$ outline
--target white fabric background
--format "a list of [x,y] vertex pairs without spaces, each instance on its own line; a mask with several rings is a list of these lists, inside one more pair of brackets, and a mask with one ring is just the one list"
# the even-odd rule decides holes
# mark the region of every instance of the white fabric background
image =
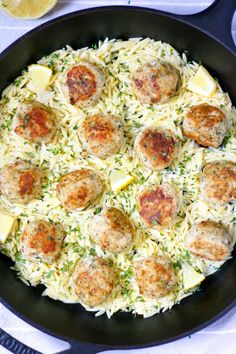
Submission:
[[[31,29],[48,20],[69,12],[89,7],[108,5],[126,5],[129,3],[133,5],[150,7],[175,13],[188,14],[199,12],[211,4],[214,0],[130,0],[132,1],[124,0],[117,1],[109,0],[59,0],[55,9],[49,14],[42,19],[31,21],[15,20],[0,12],[0,52],[16,39]],[[187,354],[191,353],[196,354],[236,354],[236,307],[225,316],[214,324],[199,332],[189,337],[168,344],[153,348],[125,351],[106,351],[107,354],[121,353],[138,354]],[[67,343],[45,334],[29,325],[15,316],[2,305],[0,303],[0,327],[29,346],[40,351],[45,354],[53,354],[61,350],[65,350],[69,347]],[[232,25],[232,31],[234,39],[236,39],[236,15]],[[0,354],[10,353],[0,346]]]

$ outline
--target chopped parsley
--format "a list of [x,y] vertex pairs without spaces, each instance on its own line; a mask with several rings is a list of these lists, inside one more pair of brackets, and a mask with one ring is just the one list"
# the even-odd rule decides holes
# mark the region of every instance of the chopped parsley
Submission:
[[96,254],[96,250],[93,248],[92,247],[89,251],[89,253],[91,256],[95,256]]
[[94,211],[94,214],[99,214],[101,212],[102,208],[100,207],[96,207]]
[[50,279],[54,272],[54,270],[51,270],[47,273],[46,278],[49,279]]
[[155,218],[152,219],[152,224],[154,225],[158,225],[159,223],[157,219]]
[[142,125],[144,124],[139,123],[134,121],[133,126],[134,124],[135,128],[139,128],[138,129],[144,126]]
[[69,271],[71,266],[72,266],[73,262],[71,261],[66,261],[64,265],[60,270],[60,271],[64,272],[68,272]]

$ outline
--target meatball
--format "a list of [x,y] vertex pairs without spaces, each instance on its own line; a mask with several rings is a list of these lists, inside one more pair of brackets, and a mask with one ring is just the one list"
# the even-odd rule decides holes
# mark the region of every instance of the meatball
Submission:
[[169,63],[163,62],[164,63],[147,64],[133,73],[132,79],[132,83],[133,91],[139,100],[144,103],[151,104],[161,103],[165,103],[171,98],[177,94],[178,88],[180,81],[180,73],[174,66]]
[[171,132],[167,130],[165,131],[161,129],[157,128],[147,128],[139,133],[135,141],[134,148],[135,152],[139,159],[147,168],[155,171],[164,169],[164,168],[168,167],[176,156],[178,151],[178,145],[179,143],[177,139]]
[[115,273],[104,259],[97,257],[81,260],[77,265],[74,272],[74,276],[75,290],[78,297],[81,302],[86,305],[92,307],[99,305],[108,299],[112,292],[116,284],[116,277]]
[[178,200],[175,192],[173,188],[167,183],[160,186],[154,186],[156,185],[146,187],[138,197],[138,206],[137,204],[138,211],[144,223],[150,228],[159,229],[163,227],[168,227],[172,225],[179,209],[178,204]]
[[55,123],[55,117],[53,112],[48,108],[38,103],[30,102],[26,102],[21,104],[17,114],[14,120],[14,132],[25,139],[33,143],[47,143],[51,140],[54,135],[56,130]]
[[168,294],[173,288],[175,286],[176,280],[174,269],[169,259],[164,257],[152,256],[143,260],[135,262],[134,266],[135,270],[135,277],[139,287],[140,294],[149,298],[156,299],[164,296]]
[[86,208],[89,204],[93,203],[96,198],[101,194],[103,188],[102,183],[99,179],[97,173],[91,170],[87,169],[81,169],[69,173],[63,176],[60,180],[57,188],[58,196],[64,208],[70,211]]
[[192,106],[186,116],[183,123],[184,135],[189,138],[195,140],[199,144],[206,147],[211,147],[218,148],[222,143],[228,128],[228,123],[226,117],[222,111],[216,107],[206,104],[199,104],[201,105]]
[[25,228],[21,236],[21,249],[23,254],[28,258],[34,260],[41,260],[47,263],[52,263],[59,257],[62,247],[62,243],[64,239],[65,235],[63,228],[60,224],[51,223],[43,220],[38,220],[40,221],[30,222]]
[[123,212],[116,208],[112,207],[108,208],[104,208],[102,212],[94,217],[93,218],[89,226],[89,232],[91,237],[93,241],[99,245],[103,249],[113,253],[127,252],[131,247],[133,243],[133,229],[131,224],[127,216]]
[[97,114],[99,115],[90,116],[86,118],[83,122],[81,127],[79,131],[79,135],[84,148],[91,154],[100,158],[104,159],[112,155],[117,153],[120,149],[124,141],[124,135],[122,125],[120,121],[117,117],[110,115],[105,115]]
[[216,161],[207,164],[204,169],[201,177],[201,181],[200,185],[202,196],[207,202],[212,202],[222,204],[227,203],[236,199],[236,163],[229,161]]
[[93,104],[94,102],[98,100],[101,95],[105,80],[104,74],[102,72],[98,67],[87,62],[81,62],[69,68],[64,75],[62,87],[67,99],[70,103],[72,105],[79,107]]
[[232,236],[228,233],[225,227],[220,223],[212,221],[203,221],[193,226],[192,226],[187,235],[186,242],[187,246],[192,253],[197,256],[204,259],[212,261],[222,261],[229,257],[231,252],[230,244],[232,240]]
[[22,204],[26,204],[32,200],[38,198],[40,194],[44,175],[41,170],[30,163],[21,160],[17,160],[16,162],[10,165],[3,167],[0,171],[0,189],[2,193],[9,201],[18,203]]

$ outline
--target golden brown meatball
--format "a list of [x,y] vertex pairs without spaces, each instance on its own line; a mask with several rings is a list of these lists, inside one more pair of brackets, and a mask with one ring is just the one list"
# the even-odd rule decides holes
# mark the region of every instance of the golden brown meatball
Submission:
[[156,299],[164,296],[168,294],[172,290],[176,283],[176,279],[173,266],[171,264],[170,260],[164,257],[154,256],[149,257],[144,260],[135,262],[134,266],[135,268],[135,277],[138,283],[140,294],[149,298]]
[[0,188],[3,195],[9,200],[17,203],[26,204],[32,200],[39,197],[41,190],[44,175],[41,170],[28,162],[17,160],[16,162],[10,165],[3,167],[0,171]]
[[59,256],[61,252],[63,239],[64,241],[65,234],[60,224],[56,224],[48,222],[43,220],[38,220],[40,221],[30,222],[25,228],[21,236],[21,249],[23,254],[28,258],[34,260],[42,260],[48,263],[53,263]]
[[174,190],[170,185],[166,183],[160,186],[150,186],[146,187],[138,197],[138,203],[137,205],[138,211],[144,223],[150,228],[159,229],[163,227],[168,227],[173,224],[177,214],[178,210],[178,199]]
[[148,168],[155,171],[164,169],[164,168],[168,167],[176,156],[178,149],[178,140],[171,132],[167,130],[165,131],[159,128],[147,128],[140,132],[135,141],[134,148],[136,154],[141,162]]
[[26,102],[21,104],[14,122],[14,132],[25,139],[33,143],[47,143],[51,140],[55,133],[56,128],[54,119],[56,119],[52,111],[48,108],[38,103],[30,102]]
[[124,135],[122,126],[121,122],[117,117],[110,115],[103,115],[99,114],[99,115],[90,116],[86,118],[83,122],[81,127],[79,131],[79,135],[84,148],[91,154],[100,158],[103,159],[115,154],[119,151],[123,143],[124,139]]
[[203,221],[193,226],[192,226],[187,235],[186,243],[190,251],[195,255],[201,258],[213,261],[222,261],[229,257],[231,252],[230,244],[233,238],[229,234],[224,226],[220,223],[212,221]]
[[177,94],[178,87],[180,82],[180,73],[174,66],[169,63],[163,62],[164,63],[147,64],[133,73],[132,80],[132,85],[134,93],[141,102],[149,104],[164,103]]
[[127,216],[123,212],[116,208],[112,207],[108,208],[104,208],[100,214],[93,217],[89,226],[89,231],[90,235],[94,242],[98,244],[100,247],[113,253],[127,252],[131,247],[133,243],[133,238],[134,234],[132,226]]
[[184,135],[189,138],[195,140],[199,144],[206,147],[211,147],[218,148],[222,143],[228,128],[228,123],[226,117],[222,111],[216,107],[206,104],[199,104],[201,105],[192,106],[186,116],[183,123]]
[[85,259],[79,262],[76,267],[74,273],[75,290],[78,297],[81,302],[86,305],[92,307],[99,305],[108,299],[112,292],[116,284],[116,277],[115,273],[105,260],[96,256],[95,258],[91,258]]
[[86,208],[89,204],[93,203],[96,198],[101,194],[103,188],[102,183],[99,179],[97,173],[91,170],[87,169],[81,169],[69,173],[63,176],[60,180],[57,188],[58,196],[62,204],[67,210],[72,211],[77,209],[81,209]]
[[218,203],[222,204],[227,203],[236,199],[236,163],[229,161],[216,161],[207,164],[204,169],[201,178],[201,184],[200,184],[202,196],[206,201],[211,202]]
[[68,101],[73,105],[79,107],[92,104],[99,99],[100,95],[101,95],[105,80],[104,75],[98,67],[87,62],[80,62],[67,70],[64,76],[63,81],[62,87]]

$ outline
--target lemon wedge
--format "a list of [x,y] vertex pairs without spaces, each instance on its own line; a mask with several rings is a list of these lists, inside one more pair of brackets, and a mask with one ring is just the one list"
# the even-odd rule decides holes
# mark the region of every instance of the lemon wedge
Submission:
[[216,83],[212,76],[209,73],[203,66],[200,66],[200,67],[196,73],[189,81],[187,86],[189,90],[200,95],[208,97],[212,96],[216,90]]
[[205,276],[202,274],[198,272],[192,267],[188,264],[184,263],[186,264],[182,264],[183,278],[183,279],[184,288],[187,290],[197,286],[198,285],[205,279]]
[[31,86],[34,92],[39,93],[43,92],[48,85],[49,85],[52,74],[52,70],[49,68],[45,66],[37,64],[32,64],[34,65],[30,65],[28,69],[29,73],[29,76],[31,80],[32,86]]
[[12,216],[1,212],[0,215],[0,242],[4,244],[7,239],[7,238],[13,229],[16,224],[16,218]]
[[110,174],[110,180],[112,191],[117,192],[124,188],[128,185],[134,181],[134,177],[130,175],[124,173],[123,171],[119,170],[112,170]]
[[0,6],[5,12],[11,16],[16,18],[27,19],[36,19],[44,15],[48,12],[56,5],[57,1],[58,0],[0,0]]

